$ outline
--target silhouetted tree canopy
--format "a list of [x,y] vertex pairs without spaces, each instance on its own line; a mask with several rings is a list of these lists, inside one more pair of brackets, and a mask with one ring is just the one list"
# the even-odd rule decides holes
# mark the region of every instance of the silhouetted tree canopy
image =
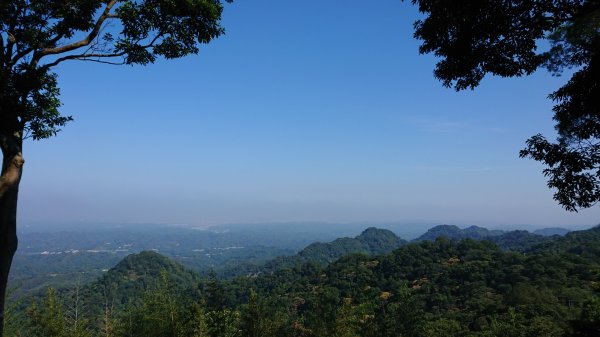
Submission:
[[520,152],[520,157],[530,157],[547,165],[544,173],[548,178],[548,186],[556,190],[554,197],[566,209],[571,211],[592,206],[600,200],[600,1],[594,0],[579,1],[567,0],[524,0],[518,1],[496,0],[412,0],[426,16],[415,23],[415,37],[421,40],[420,53],[432,53],[440,58],[433,74],[446,86],[458,90],[475,89],[486,74],[508,77],[528,75],[542,67],[557,75],[569,69],[575,69],[571,79],[561,88],[548,96],[557,104],[553,108],[558,138],[553,142],[539,134],[530,138],[525,149]]
[[0,8],[0,131],[3,135],[23,130],[34,139],[41,139],[53,136],[71,117],[61,116],[58,110],[60,105],[56,74],[52,72],[51,68],[67,60],[91,61],[115,64],[146,64],[154,62],[160,56],[169,59],[197,53],[199,44],[207,43],[224,32],[219,24],[222,8],[220,0],[153,0],[139,1],[117,0],[71,0],[59,1],[16,0],[1,2]]

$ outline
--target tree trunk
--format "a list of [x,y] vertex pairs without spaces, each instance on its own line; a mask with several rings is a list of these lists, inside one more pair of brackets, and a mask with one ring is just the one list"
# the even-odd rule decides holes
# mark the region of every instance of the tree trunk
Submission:
[[22,140],[19,134],[7,137],[0,134],[0,145],[3,155],[2,169],[0,177],[0,337],[3,337],[4,317],[4,309],[8,278],[9,273],[13,257],[16,251],[18,244],[16,226],[18,191],[24,162],[22,154]]

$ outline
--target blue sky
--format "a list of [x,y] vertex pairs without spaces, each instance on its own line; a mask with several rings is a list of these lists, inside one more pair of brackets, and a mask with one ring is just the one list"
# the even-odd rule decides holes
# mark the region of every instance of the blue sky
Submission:
[[474,225],[530,224],[540,226],[590,226],[598,223],[600,211],[598,207],[575,214],[564,211],[554,202],[537,162],[517,158],[525,140],[538,132],[553,136],[552,103],[546,97],[567,79],[553,77],[542,71],[526,78],[510,79],[487,77],[475,91],[456,92],[443,87],[432,75],[436,58],[418,54],[418,42],[412,38],[412,24],[419,15],[411,4],[398,1],[272,1],[252,0],[226,5],[223,21],[227,34],[203,48],[199,55],[142,67],[120,67],[81,62],[64,63],[58,69],[64,113],[76,118],[57,138],[26,144],[27,165],[21,188],[20,218],[22,223],[184,223],[199,225],[239,222],[324,221],[336,222],[412,222]]

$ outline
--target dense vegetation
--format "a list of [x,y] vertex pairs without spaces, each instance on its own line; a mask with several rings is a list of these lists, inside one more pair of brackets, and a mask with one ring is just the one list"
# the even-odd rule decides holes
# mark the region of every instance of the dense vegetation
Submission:
[[221,269],[219,275],[223,277],[232,277],[244,275],[256,275],[264,273],[268,273],[282,269],[289,268],[306,263],[312,263],[323,267],[333,262],[346,255],[358,253],[369,254],[379,254],[388,253],[408,242],[399,237],[390,230],[370,227],[354,238],[347,237],[339,238],[327,243],[316,242],[309,245],[294,255],[286,256],[280,256],[260,264],[252,263],[244,263],[228,268]]
[[485,228],[476,226],[472,226],[462,229],[453,225],[440,225],[432,228],[414,241],[422,241],[426,240],[433,241],[440,237],[456,240],[466,239],[485,240],[493,242],[503,249],[514,251],[525,251],[535,246],[553,239],[551,236],[556,235],[562,235],[566,234],[565,230],[560,228],[548,229],[542,229],[541,234],[533,233],[523,230],[506,231],[498,230],[489,230]]
[[128,257],[95,283],[61,293],[50,289],[43,299],[21,304],[27,308],[20,311],[15,304],[8,317],[8,336],[149,336],[339,336],[597,336],[600,331],[600,226],[589,230],[570,233],[563,237],[556,236],[523,252],[503,250],[491,241],[470,239],[452,240],[442,237],[435,240],[410,243],[384,255],[349,254],[328,265],[303,261],[260,276],[240,277],[230,281],[220,281],[213,275],[202,279],[178,264],[151,251]]

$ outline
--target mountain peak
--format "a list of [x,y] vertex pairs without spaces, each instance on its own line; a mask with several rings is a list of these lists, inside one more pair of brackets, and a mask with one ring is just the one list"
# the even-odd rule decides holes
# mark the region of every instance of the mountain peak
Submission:
[[387,229],[382,229],[373,227],[369,227],[356,237],[356,240],[367,246],[368,251],[373,254],[376,254],[389,252],[401,246],[407,242],[402,239],[395,234],[391,231]]
[[429,230],[414,241],[433,241],[439,237],[445,237],[451,239],[456,239],[458,240],[467,238],[476,239],[483,239],[504,234],[505,232],[498,230],[490,230],[486,228],[477,226],[472,226],[462,229],[454,225],[439,225],[429,229]]

